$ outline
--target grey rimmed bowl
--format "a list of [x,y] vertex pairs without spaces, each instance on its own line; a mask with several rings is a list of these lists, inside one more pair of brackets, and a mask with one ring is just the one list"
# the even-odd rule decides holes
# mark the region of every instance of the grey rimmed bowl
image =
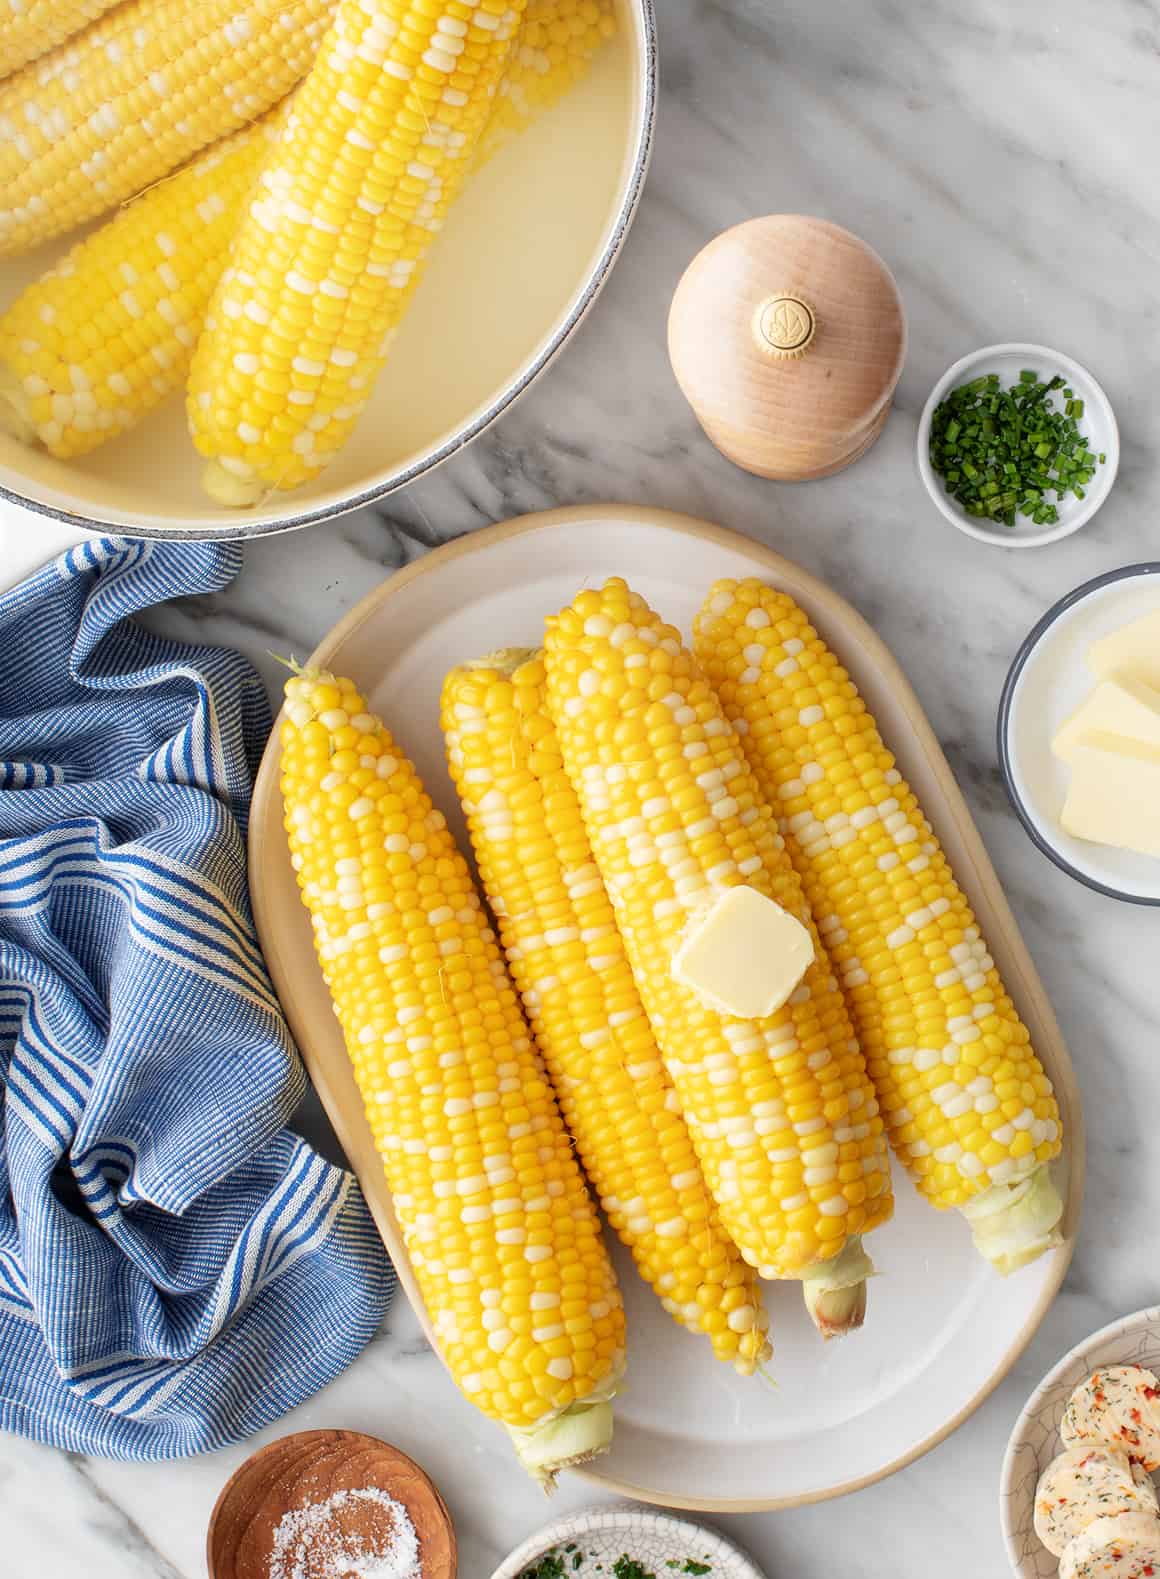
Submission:
[[1028,835],[1045,856],[1069,876],[1108,897],[1144,905],[1160,906],[1160,859],[1076,839],[1065,832],[1059,821],[1070,769],[1051,752],[1051,741],[1058,728],[1094,688],[1097,678],[1086,666],[1085,653],[1092,642],[1160,607],[1160,562],[1143,562],[1108,572],[1080,585],[1052,606],[1031,630],[1016,654],[1002,690],[997,721],[998,760],[1008,796]]

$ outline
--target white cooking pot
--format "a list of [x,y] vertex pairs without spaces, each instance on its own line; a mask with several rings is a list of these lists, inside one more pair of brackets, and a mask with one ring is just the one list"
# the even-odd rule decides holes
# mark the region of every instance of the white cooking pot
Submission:
[[[112,529],[148,537],[248,537],[304,526],[370,503],[423,475],[481,433],[523,393],[565,342],[595,300],[623,244],[642,190],[654,125],[657,77],[654,0],[618,0],[618,36],[602,49],[589,76],[546,116],[489,162],[458,200],[358,430],[322,477],[294,492],[276,495],[250,511],[229,511],[213,506],[200,489],[201,462],[188,437],[182,399],[174,396],[134,430],[78,460],[62,463],[0,434],[0,498],[53,518],[63,528]],[[66,250],[72,236],[25,257],[0,261],[0,309]]]

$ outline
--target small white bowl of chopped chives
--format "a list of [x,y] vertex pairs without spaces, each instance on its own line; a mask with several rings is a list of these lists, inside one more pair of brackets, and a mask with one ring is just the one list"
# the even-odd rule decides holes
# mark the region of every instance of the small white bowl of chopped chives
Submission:
[[1099,382],[1079,363],[1045,346],[1009,342],[985,347],[955,362],[935,385],[920,418],[917,443],[918,469],[928,492],[943,516],[965,534],[987,543],[1013,548],[1040,547],[1072,534],[1092,518],[1112,489],[1119,463],[1119,434],[1112,408]]

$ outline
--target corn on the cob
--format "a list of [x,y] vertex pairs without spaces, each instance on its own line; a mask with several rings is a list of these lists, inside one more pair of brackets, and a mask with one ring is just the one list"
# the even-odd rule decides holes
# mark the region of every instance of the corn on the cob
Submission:
[[464,807],[484,890],[496,917],[507,959],[584,1167],[614,1228],[670,1314],[690,1331],[707,1334],[717,1355],[748,1376],[769,1356],[765,1317],[756,1280],[723,1231],[634,984],[606,891],[593,863],[574,792],[565,774],[543,694],[543,666],[540,654],[510,649],[451,671],[443,687],[442,716],[451,773]]
[[413,768],[350,681],[307,673],[289,681],[281,744],[285,822],[302,896],[311,916],[318,957],[331,992],[414,1269],[446,1361],[457,1383],[481,1409],[507,1426],[526,1465],[544,1478],[607,1447],[611,1432],[611,1399],[623,1364],[624,1312],[596,1215],[467,866]]
[[[211,294],[224,269],[245,202],[288,108],[289,99],[259,122],[208,149],[175,175],[147,190],[26,291],[0,319],[0,430],[44,447],[61,459],[80,455],[131,427],[173,390],[184,385]],[[478,152],[477,165],[490,157],[575,85],[614,26],[611,0],[531,0],[517,54],[501,84],[501,99]]]
[[156,185],[68,253],[64,260],[27,289],[0,318],[0,428],[63,459],[79,456],[134,425],[162,400],[184,384],[210,295],[227,260],[229,245],[248,194],[278,134],[286,110],[281,108],[205,152],[172,178]]
[[483,135],[476,163],[481,163],[555,104],[585,76],[599,49],[616,34],[614,0],[529,0],[518,40],[500,85],[491,117]]
[[923,1193],[939,1207],[958,1207],[971,1219],[980,1248],[1004,1271],[1022,1264],[1055,1242],[1061,1207],[1046,1166],[1061,1150],[1059,1114],[1051,1086],[982,939],[973,914],[918,803],[897,769],[857,688],[791,597],[755,581],[722,581],[713,588],[696,625],[695,649],[742,739],[752,770],[779,816],[790,853],[840,975],[895,1149]]
[[859,1236],[889,1218],[892,1201],[882,1119],[829,962],[815,935],[816,959],[787,1005],[766,1019],[744,1020],[716,1013],[672,977],[672,961],[689,919],[723,889],[748,884],[811,926],[798,883],[730,725],[679,635],[617,578],[598,591],[583,591],[548,627],[545,653],[549,704],[567,770],[579,798],[593,852],[610,895],[633,972],[727,1233],[761,1276],[803,1278],[811,1310],[823,1331],[844,1330],[860,1321],[868,1263]]
[[203,480],[212,499],[224,505],[251,505],[271,490],[293,488],[319,474],[354,429],[432,239],[475,156],[524,8],[522,0],[342,0],[240,234],[191,370],[188,407],[194,443],[208,461]]
[[13,73],[31,61],[37,59],[85,27],[112,7],[119,0],[0,0],[0,79]]
[[218,138],[243,127],[279,101],[310,68],[335,0],[128,0],[57,51],[0,85],[0,256],[25,250],[75,227],[142,191]]

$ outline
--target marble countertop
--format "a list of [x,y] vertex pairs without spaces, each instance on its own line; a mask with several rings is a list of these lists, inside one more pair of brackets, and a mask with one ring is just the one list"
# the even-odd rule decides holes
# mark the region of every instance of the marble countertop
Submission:
[[[377,509],[250,547],[243,576],[224,596],[164,611],[165,629],[242,647],[277,684],[269,650],[306,652],[346,609],[399,565],[478,525],[553,504],[612,499],[686,509],[759,538],[820,574],[869,618],[906,667],[946,748],[1052,997],[1079,1072],[1089,1125],[1088,1198],[1080,1247],[1065,1288],[1015,1372],[949,1441],[896,1477],[833,1505],[719,1521],[776,1578],[832,1574],[961,1579],[1006,1573],[995,1498],[1002,1451],[1018,1408],[1045,1368],[1088,1331],[1160,1297],[1153,1222],[1160,1192],[1160,1130],[1149,1120],[1158,1064],[1152,982],[1160,944],[1160,913],[1117,904],[1079,887],[1035,852],[1006,804],[992,734],[1001,680],[1024,633],[1057,597],[1098,572],[1158,555],[1160,420],[1152,386],[1160,374],[1160,207],[1152,164],[1160,70],[1160,5],[1144,0],[905,4],[905,0],[660,0],[664,89],[656,155],[639,219],[608,289],[564,356],[505,420],[434,475]],[[753,215],[777,210],[819,213],[861,233],[895,268],[910,317],[911,354],[883,440],[849,473],[806,487],[777,487],[738,472],[709,447],[673,384],[663,349],[666,306],[683,266],[714,232]],[[965,350],[1002,339],[1053,343],[1090,366],[1105,384],[1123,430],[1122,472],[1109,504],[1080,535],[1042,551],[1017,554],[968,541],[943,522],[923,495],[912,460],[917,414],[934,379]],[[216,1493],[247,1448],[167,1467],[108,1464],[0,1437],[0,1570],[60,1579],[200,1579],[205,1526]],[[336,1424],[382,1434],[420,1459],[444,1490],[460,1534],[463,1579],[485,1579],[504,1552],[550,1515],[599,1499],[573,1480],[548,1508],[445,1378],[401,1296],[374,1344],[346,1376],[268,1433]]]

